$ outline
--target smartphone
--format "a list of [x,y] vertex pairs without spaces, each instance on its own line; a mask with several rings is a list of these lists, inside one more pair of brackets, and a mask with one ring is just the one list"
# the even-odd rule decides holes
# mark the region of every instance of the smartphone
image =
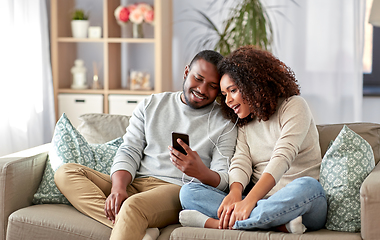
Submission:
[[182,133],[172,132],[172,144],[174,148],[175,149],[186,155],[187,155],[186,151],[184,149],[177,141],[178,137],[179,138],[188,145],[190,146],[189,143],[189,136],[186,134]]

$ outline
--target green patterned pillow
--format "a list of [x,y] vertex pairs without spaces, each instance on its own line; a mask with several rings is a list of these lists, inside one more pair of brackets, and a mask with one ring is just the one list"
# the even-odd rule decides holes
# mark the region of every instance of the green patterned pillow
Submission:
[[55,203],[70,204],[69,202],[57,188],[54,181],[54,173],[59,167],[65,163],[78,163],[96,170],[103,173],[109,174],[112,163],[117,150],[123,141],[123,138],[118,138],[103,144],[89,144],[85,139],[73,126],[65,114],[63,114],[56,125],[52,141],[52,147],[49,152],[49,158],[47,161],[42,180],[38,189],[34,196],[33,202],[34,204]]
[[353,232],[358,232],[361,230],[360,207],[360,188],[362,183],[375,166],[374,155],[371,147],[367,141],[344,125],[341,131],[322,159],[320,175],[320,181],[326,193],[328,205],[328,211],[327,215],[326,228],[330,230]]

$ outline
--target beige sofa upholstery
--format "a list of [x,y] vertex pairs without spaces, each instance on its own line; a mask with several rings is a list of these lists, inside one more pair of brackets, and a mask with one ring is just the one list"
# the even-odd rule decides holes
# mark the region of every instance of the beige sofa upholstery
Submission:
[[[70,239],[108,239],[111,229],[80,213],[70,205],[54,204],[33,205],[32,200],[41,180],[48,155],[50,144],[46,144],[41,146],[5,156],[0,158],[0,166],[1,170],[0,177],[0,240],[45,239],[65,240]],[[377,165],[370,175],[366,178],[361,188],[361,223],[362,229],[361,233],[352,233],[331,231],[324,229],[314,232],[308,232],[302,235],[297,235],[268,231],[253,231],[219,230],[182,227],[178,224],[169,226],[160,230],[161,234],[158,239],[186,240],[195,239],[211,239],[215,240],[222,239],[279,239],[283,240],[290,239],[308,240],[329,239],[349,240],[370,239],[380,239],[380,217],[380,167]],[[100,114],[87,114],[82,117],[82,125],[77,129],[91,142],[99,141],[104,142],[124,134],[129,118],[124,116]],[[380,158],[380,124],[366,123],[345,124],[359,134],[370,143],[374,152],[376,165]],[[318,126],[322,153],[324,154],[330,141],[335,138],[344,124]],[[103,133],[104,137],[99,140],[98,135]]]

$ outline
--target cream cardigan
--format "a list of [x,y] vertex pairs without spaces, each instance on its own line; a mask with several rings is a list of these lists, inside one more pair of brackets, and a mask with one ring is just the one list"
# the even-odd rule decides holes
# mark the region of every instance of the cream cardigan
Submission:
[[310,110],[305,100],[299,96],[294,96],[280,102],[277,111],[266,121],[253,121],[239,129],[236,150],[231,162],[229,173],[229,182],[230,186],[234,182],[240,182],[245,189],[251,178],[255,184],[262,174],[266,172],[272,175],[276,181],[276,185],[266,196],[270,196],[293,180],[300,177],[309,176],[318,180],[321,161],[321,155],[318,132]]

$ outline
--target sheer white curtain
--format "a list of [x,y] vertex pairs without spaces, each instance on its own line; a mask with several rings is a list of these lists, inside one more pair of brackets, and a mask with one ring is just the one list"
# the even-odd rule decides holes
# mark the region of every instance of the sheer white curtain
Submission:
[[263,2],[268,6],[282,6],[275,8],[284,14],[283,16],[270,9],[269,14],[273,20],[276,46],[274,50],[275,55],[293,69],[301,87],[301,94],[308,102],[317,124],[351,122],[361,121],[362,111],[362,59],[365,1],[359,0],[296,0],[298,6],[289,0],[269,0]]
[[0,29],[1,33],[0,42],[0,66],[1,70],[0,85],[0,156],[42,144],[51,141],[52,134],[55,122],[54,115],[54,105],[52,79],[49,49],[49,40],[47,16],[46,0],[2,0],[0,3]]

